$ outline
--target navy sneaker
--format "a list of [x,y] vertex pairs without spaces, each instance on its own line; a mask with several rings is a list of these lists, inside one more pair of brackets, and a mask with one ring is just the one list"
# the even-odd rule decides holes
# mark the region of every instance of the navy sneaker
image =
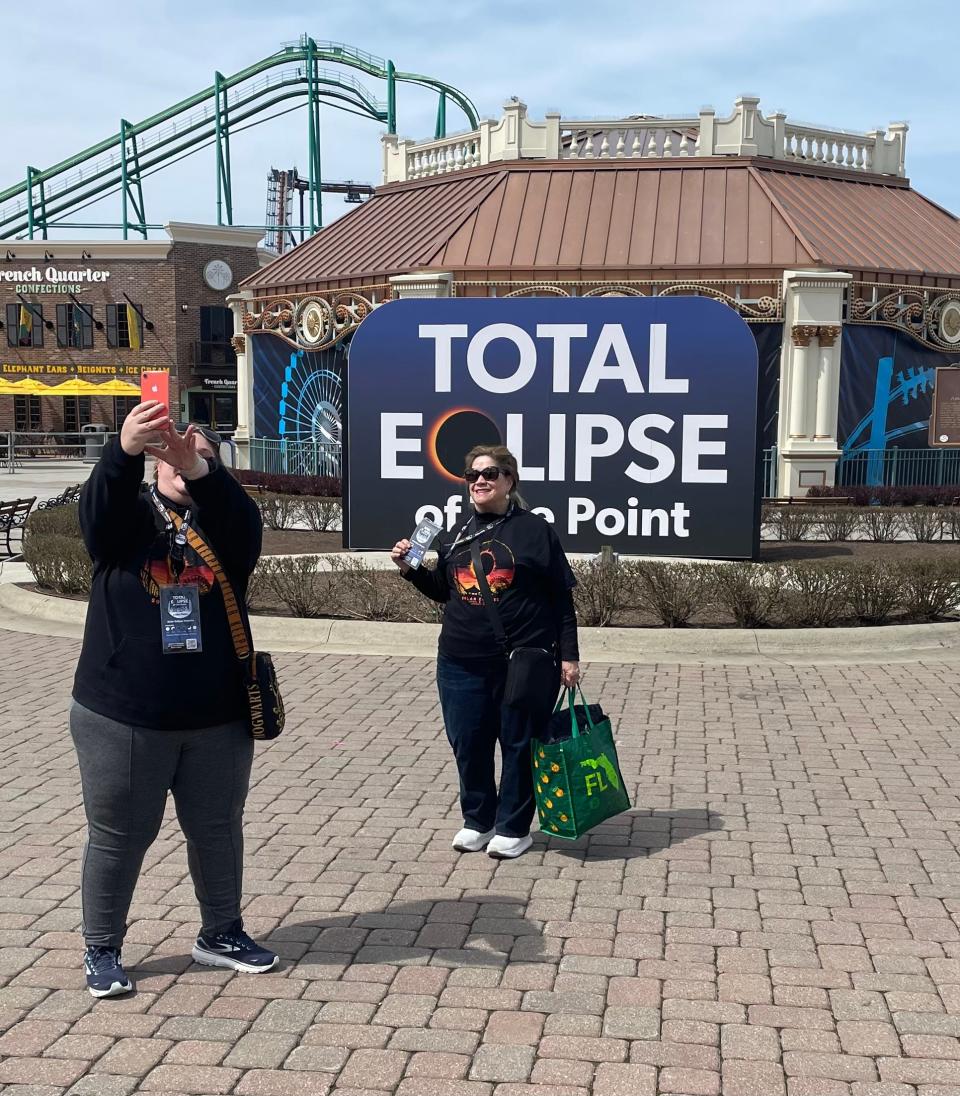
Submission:
[[121,954],[119,949],[105,946],[87,946],[84,957],[84,966],[87,988],[94,997],[100,998],[114,996],[131,992],[133,987],[121,964]]
[[275,967],[279,961],[278,955],[259,945],[242,929],[242,923],[239,922],[229,930],[215,935],[207,936],[200,934],[192,951],[193,960],[201,964],[218,967],[224,967],[248,973],[260,973],[268,971]]

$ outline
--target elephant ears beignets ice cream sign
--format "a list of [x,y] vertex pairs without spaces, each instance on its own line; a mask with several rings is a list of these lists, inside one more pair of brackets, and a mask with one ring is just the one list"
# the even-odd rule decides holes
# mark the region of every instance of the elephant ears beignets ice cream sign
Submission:
[[755,341],[745,322],[728,306],[702,297],[669,298],[560,298],[404,300],[386,303],[366,318],[354,337],[348,365],[347,545],[358,549],[383,549],[425,517],[448,529],[464,522],[463,457],[476,444],[506,444],[519,460],[522,492],[529,505],[554,525],[568,552],[594,552],[606,544],[623,553],[745,559],[755,555],[757,538],[756,473],[757,357]]

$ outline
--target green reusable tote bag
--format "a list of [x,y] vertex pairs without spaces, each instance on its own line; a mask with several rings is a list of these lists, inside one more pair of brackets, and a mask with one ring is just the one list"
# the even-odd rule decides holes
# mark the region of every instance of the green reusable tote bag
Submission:
[[[531,757],[536,800],[541,832],[573,841],[605,820],[631,808],[620,769],[609,718],[594,720],[587,702],[575,706],[576,689],[569,689],[558,699],[553,719],[562,711],[565,698],[570,713],[571,737],[549,743],[533,739]],[[578,713],[583,716],[585,730],[579,727]]]

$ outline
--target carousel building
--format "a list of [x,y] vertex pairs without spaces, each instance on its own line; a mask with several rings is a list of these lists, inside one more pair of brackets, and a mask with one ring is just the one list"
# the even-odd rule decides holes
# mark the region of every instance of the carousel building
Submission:
[[756,98],[742,97],[727,118],[708,110],[689,118],[632,117],[613,121],[528,119],[523,102],[508,102],[501,119],[459,136],[423,142],[383,138],[383,183],[365,204],[247,278],[232,298],[238,367],[238,442],[244,459],[259,468],[321,444],[325,471],[336,469],[344,377],[350,337],[371,311],[398,297],[702,295],[720,300],[743,316],[756,338],[760,369],[758,438],[764,452],[765,495],[803,495],[811,486],[869,482],[960,482],[960,453],[927,447],[935,367],[960,362],[960,226],[956,217],[912,189],[905,168],[906,124],[862,134],[793,123],[782,114],[763,115]]

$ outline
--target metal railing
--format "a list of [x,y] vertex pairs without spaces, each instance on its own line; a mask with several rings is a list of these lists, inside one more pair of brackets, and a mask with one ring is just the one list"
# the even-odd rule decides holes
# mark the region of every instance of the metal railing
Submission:
[[836,480],[837,486],[936,486],[960,484],[960,450],[887,448],[860,451],[843,456],[837,461]]
[[11,474],[24,467],[26,462],[61,460],[84,460],[92,464],[97,460],[107,439],[116,436],[116,432],[94,432],[9,431],[0,433],[0,464],[6,472]]
[[778,448],[774,446],[762,451],[762,486],[764,498],[777,498],[778,471]]
[[301,440],[256,438],[250,439],[248,450],[251,470],[272,474],[315,475],[341,476],[341,447],[339,443],[312,439]]

